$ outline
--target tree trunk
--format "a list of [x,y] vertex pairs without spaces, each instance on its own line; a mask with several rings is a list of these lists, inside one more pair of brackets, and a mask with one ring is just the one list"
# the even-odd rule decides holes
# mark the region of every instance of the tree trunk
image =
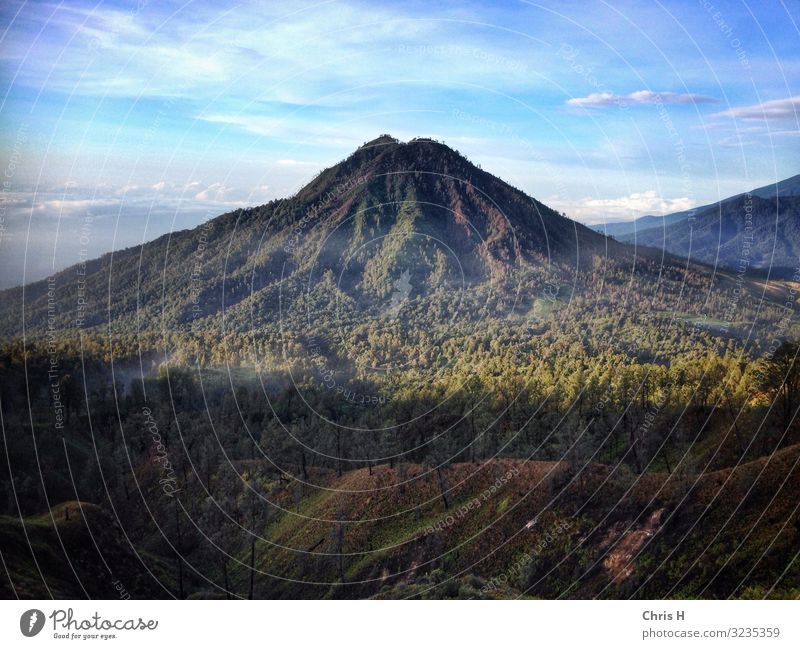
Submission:
[[305,452],[303,448],[300,449],[301,470],[301,474],[304,480],[307,480],[308,478],[306,463],[306,459]]
[[342,476],[341,455],[341,435],[337,431],[336,438],[336,442],[337,464],[337,476],[340,477]]
[[638,448],[638,440],[635,433],[636,431],[636,427],[631,427],[629,436],[630,448],[632,452],[637,475],[642,473],[641,461],[639,457]]
[[449,503],[447,497],[447,489],[448,489],[445,476],[444,476],[442,471],[441,466],[437,467],[437,472],[439,480],[440,492],[444,507],[446,511],[449,509]]
[[662,456],[665,462],[666,467],[669,475],[671,475],[672,471],[665,448],[662,448]]
[[255,562],[255,544],[256,546],[255,538],[252,538],[251,543],[250,573],[249,592],[248,599],[253,600],[254,588]]
[[177,536],[176,556],[178,572],[179,596],[181,600],[185,599],[183,576],[182,542],[179,512],[176,498],[175,503],[175,516]]

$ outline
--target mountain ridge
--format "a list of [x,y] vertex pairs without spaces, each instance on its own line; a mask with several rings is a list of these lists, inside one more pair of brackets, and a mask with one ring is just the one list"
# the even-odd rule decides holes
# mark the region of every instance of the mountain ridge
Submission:
[[620,237],[623,242],[662,248],[671,253],[714,266],[718,265],[728,269],[751,269],[768,270],[778,277],[791,278],[800,260],[800,197],[793,196],[764,198],[746,193],[698,211],[690,223],[684,219],[661,228],[654,228]]
[[623,240],[629,241],[634,232],[643,233],[652,228],[661,228],[679,222],[715,206],[748,194],[766,199],[774,197],[785,197],[800,196],[800,173],[783,180],[731,196],[716,202],[664,215],[645,215],[632,220],[604,223],[591,226],[597,231]]

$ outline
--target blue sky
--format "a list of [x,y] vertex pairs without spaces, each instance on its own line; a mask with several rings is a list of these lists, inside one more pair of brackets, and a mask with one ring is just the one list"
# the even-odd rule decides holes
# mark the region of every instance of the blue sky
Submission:
[[0,162],[5,169],[0,244],[0,286],[38,279],[79,259],[135,244],[171,230],[188,227],[229,209],[292,194],[322,168],[337,162],[362,143],[386,132],[402,139],[423,135],[442,139],[481,166],[571,216],[588,223],[684,209],[800,173],[800,4],[708,1],[662,2],[244,2],[237,4],[133,0],[117,2],[6,2],[0,10],[0,64],[4,83],[0,117]]

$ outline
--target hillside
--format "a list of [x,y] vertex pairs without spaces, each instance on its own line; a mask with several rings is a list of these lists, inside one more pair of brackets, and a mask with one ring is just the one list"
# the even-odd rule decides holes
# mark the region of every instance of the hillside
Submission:
[[766,199],[796,197],[800,196],[800,174],[789,178],[751,190],[749,193],[753,196]]
[[[258,569],[281,579],[263,581],[268,596],[363,597],[377,594],[394,597],[488,597],[529,596],[545,598],[572,597],[740,597],[757,592],[775,597],[797,597],[798,566],[783,574],[781,557],[796,543],[800,532],[794,498],[800,476],[793,469],[800,455],[800,447],[794,445],[771,458],[694,478],[652,474],[637,478],[618,468],[594,465],[574,476],[563,463],[501,461],[475,465],[455,465],[448,469],[449,506],[446,510],[437,478],[423,467],[408,467],[406,478],[411,484],[397,495],[373,491],[381,485],[399,482],[390,469],[379,466],[370,477],[365,469],[333,482],[334,493],[304,501],[298,512],[283,517],[270,526],[270,542],[291,548],[315,549],[305,560],[297,562],[297,553],[263,545]],[[326,522],[346,510],[348,518],[366,522],[341,525]],[[349,586],[303,584],[307,581],[352,582]],[[374,495],[368,500],[347,493],[368,488]],[[342,566],[324,554],[345,552]],[[344,526],[341,548],[337,531]],[[778,476],[790,478],[783,485]]]
[[773,274],[780,277],[790,277],[795,274],[800,254],[800,197],[762,198],[755,195],[742,195],[696,212],[693,222],[684,220],[662,228],[655,228],[620,237],[622,241],[635,242],[639,245],[662,247],[672,253],[710,264],[737,270],[741,268],[772,269]]
[[[237,470],[260,482],[271,513],[263,516],[255,551],[255,598],[501,598],[525,596],[539,598],[798,597],[798,565],[784,572],[781,557],[797,546],[800,530],[793,494],[800,488],[798,465],[800,446],[787,447],[770,458],[695,477],[656,473],[636,477],[622,467],[590,465],[576,477],[564,463],[514,460],[456,464],[446,469],[446,490],[430,466],[408,465],[401,470],[384,465],[348,472],[343,475],[317,473],[315,479],[324,490],[274,478],[261,463],[244,463]],[[17,594],[23,597],[85,597],[87,592],[117,598],[113,581],[119,581],[133,597],[178,595],[174,573],[166,572],[170,563],[146,553],[136,558],[126,555],[127,542],[112,542],[95,515],[91,526],[82,527],[77,503],[66,503],[53,511],[60,518],[66,506],[73,507],[73,527],[59,520],[60,539],[70,548],[66,563],[53,540],[47,547],[43,534],[54,532],[47,515],[24,523],[33,540],[30,554],[19,521],[0,520],[5,561]],[[246,597],[250,587],[250,549],[232,557],[227,575],[215,571],[216,557],[205,558],[204,579],[199,578],[201,555],[187,551],[184,578],[185,597]],[[225,534],[225,526],[214,529],[218,544]],[[78,582],[69,573],[68,564],[77,572]],[[34,558],[47,578],[39,577]],[[98,508],[84,503],[84,511]]]
[[133,546],[112,514],[91,503],[68,501],[56,505],[46,513],[21,519],[0,515],[0,542],[6,575],[0,582],[0,598],[44,599],[95,598],[118,599],[168,597],[174,586],[166,562]]

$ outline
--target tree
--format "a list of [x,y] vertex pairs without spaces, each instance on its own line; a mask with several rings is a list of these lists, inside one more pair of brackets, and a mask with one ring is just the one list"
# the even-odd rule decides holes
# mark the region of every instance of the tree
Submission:
[[271,507],[266,488],[262,483],[263,479],[252,466],[242,477],[244,489],[240,498],[243,504],[249,511],[249,528],[247,532],[250,538],[249,576],[248,599],[254,599],[256,566],[257,562],[256,558],[257,542],[268,525],[271,519]]
[[80,392],[77,383],[71,374],[65,374],[60,381],[60,393],[63,400],[65,412],[65,423],[69,426],[70,414],[73,408],[78,415],[80,404]]
[[773,394],[780,406],[781,424],[781,429],[783,433],[787,432],[792,421],[794,410],[798,403],[798,391],[800,387],[800,365],[797,361],[797,357],[799,348],[797,343],[786,341],[776,350],[772,356],[762,361],[759,372],[761,386]]

